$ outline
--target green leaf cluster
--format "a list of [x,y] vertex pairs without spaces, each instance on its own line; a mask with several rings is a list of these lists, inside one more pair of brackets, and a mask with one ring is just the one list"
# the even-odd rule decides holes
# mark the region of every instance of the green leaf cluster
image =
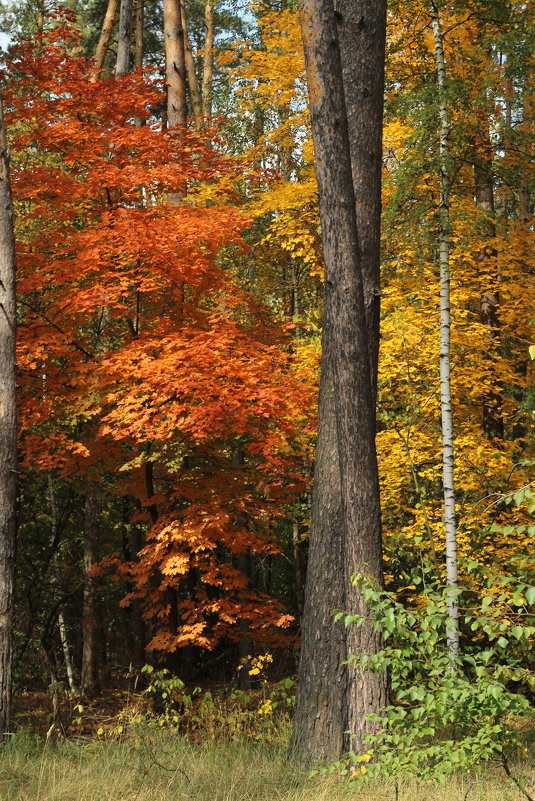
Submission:
[[[346,769],[349,774],[363,781],[380,776],[395,780],[401,777],[441,781],[457,771],[474,769],[494,758],[515,755],[521,746],[518,720],[534,713],[527,696],[535,689],[535,674],[526,667],[526,654],[532,647],[534,628],[530,626],[515,626],[507,632],[507,639],[501,634],[501,618],[484,600],[477,611],[472,610],[463,619],[475,636],[454,661],[447,649],[446,636],[449,622],[446,609],[447,589],[443,587],[426,593],[421,609],[406,609],[393,594],[379,589],[361,575],[353,579],[359,585],[369,610],[369,616],[344,615],[344,624],[360,626],[367,619],[372,619],[374,627],[382,630],[386,646],[377,654],[352,655],[348,661],[355,667],[376,672],[389,671],[392,702],[377,715],[369,716],[376,724],[376,733],[366,737],[369,749],[366,754],[350,754],[346,763],[366,762],[365,767]],[[478,634],[484,647],[479,644]]]

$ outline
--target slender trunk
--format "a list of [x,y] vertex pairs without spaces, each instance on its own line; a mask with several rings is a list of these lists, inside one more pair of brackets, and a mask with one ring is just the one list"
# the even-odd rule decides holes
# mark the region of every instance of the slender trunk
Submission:
[[38,37],[42,37],[44,31],[45,17],[45,4],[44,0],[38,0],[37,4],[36,31]]
[[[52,533],[51,536],[51,545],[55,550],[52,561],[52,569],[51,584],[61,592],[61,584],[60,580],[61,572],[58,554],[56,549],[60,539],[59,534],[56,501],[52,477],[49,474],[48,481],[48,495],[50,511]],[[66,624],[62,606],[60,606],[58,613],[58,626],[61,644],[63,653],[68,686],[71,693],[73,694],[77,691],[75,682],[70,649],[68,640]]]
[[[240,619],[239,624],[240,635],[239,646],[239,655],[241,664],[244,666],[240,673],[239,681],[241,689],[247,689],[252,685],[251,677],[248,671],[247,661],[251,656],[253,651],[251,638],[249,632],[249,626],[246,620]],[[236,554],[236,567],[250,582],[252,573],[251,564],[251,554],[249,549],[247,551]],[[243,472],[245,465],[245,461],[243,451],[238,447],[233,450],[231,458],[233,469],[237,471]],[[237,525],[247,527],[248,523],[248,517],[244,514],[240,514],[235,521]]]
[[108,4],[103,23],[101,32],[95,53],[94,62],[94,70],[91,77],[91,81],[95,82],[102,72],[113,32],[119,1],[120,0],[108,0]]
[[[381,528],[378,477],[374,438],[375,424],[361,264],[358,241],[349,138],[339,45],[334,9],[329,0],[300,0],[300,7],[316,163],[325,268],[325,279],[318,439],[313,508],[297,705],[291,746],[305,758],[315,760],[335,757],[350,748],[360,751],[366,728],[364,721],[353,713],[353,697],[358,693],[367,712],[379,712],[380,700],[368,673],[360,675],[340,664],[348,654],[347,630],[332,626],[330,612],[336,608],[355,613],[363,611],[362,601],[355,589],[349,586],[349,577],[356,571],[374,575],[376,565],[381,565]],[[334,405],[336,425],[325,425],[325,414],[333,414]],[[325,530],[336,514],[340,526]],[[324,487],[321,476],[327,471],[330,479]],[[317,564],[319,553],[327,560]]]
[[[178,590],[174,587],[168,587],[166,591],[166,602],[169,607],[168,626],[168,630],[172,637],[176,637],[177,635],[180,622],[178,608]],[[145,464],[145,484],[147,500],[153,498],[155,494],[154,479],[154,462],[148,460]],[[179,659],[175,650],[167,655],[166,666],[172,673],[177,671],[179,663]],[[156,503],[149,503],[147,506],[153,526],[157,523],[159,518],[159,511]],[[160,581],[164,577],[160,575]],[[182,649],[183,655],[186,649]]]
[[[532,214],[532,201],[529,180],[530,170],[527,164],[523,166],[521,174],[521,181],[519,189],[519,219],[522,224],[527,226],[531,224]],[[523,121],[520,127],[520,131],[521,135],[525,136],[526,149],[529,153],[529,143],[531,140],[530,131],[532,131],[532,126],[535,113],[535,106],[532,85],[526,81],[523,88]]]
[[85,502],[84,527],[84,571],[83,616],[82,625],[83,639],[81,680],[81,691],[84,696],[90,698],[95,696],[99,691],[98,682],[98,590],[97,579],[92,574],[92,570],[98,559],[98,504],[94,489],[88,486]]
[[141,69],[143,65],[144,47],[144,0],[136,0],[134,12],[134,42],[135,46],[134,55],[134,67],[137,69]]
[[202,115],[202,99],[198,84],[195,68],[195,62],[193,57],[191,44],[189,40],[186,14],[184,0],[180,0],[180,6],[181,20],[184,33],[184,48],[185,66],[189,88],[193,112],[196,117]]
[[164,33],[166,68],[167,96],[167,123],[170,128],[185,126],[187,119],[186,88],[186,77],[184,31],[181,20],[180,5],[180,0],[164,0]]
[[116,66],[115,71],[116,77],[122,76],[130,71],[130,56],[132,32],[132,20],[133,0],[121,0],[120,4],[119,23],[119,30],[117,52]]
[[214,40],[215,34],[215,0],[205,0],[205,36],[202,93],[202,112],[206,117],[210,117],[212,113],[213,89]]
[[16,324],[15,243],[13,227],[14,223],[6,132],[4,121],[3,98],[0,93],[0,329],[0,737],[9,731],[11,723],[12,664],[13,656],[12,639],[13,617],[16,524],[17,426],[16,391]]
[[[140,669],[145,663],[145,642],[146,636],[145,629],[145,625],[142,614],[140,602],[137,599],[132,602],[130,616],[132,633],[131,652],[131,658],[134,668]],[[131,557],[132,561],[138,561],[138,554],[142,547],[140,527],[135,523],[130,525],[130,533],[129,542]]]
[[295,518],[292,522],[292,545],[294,566],[295,588],[295,598],[299,619],[301,622],[304,609],[304,592],[303,569],[303,563],[301,545],[301,541],[299,529],[299,521]]
[[450,622],[447,635],[448,648],[453,659],[457,656],[459,650],[458,605],[457,598],[458,576],[455,501],[454,476],[454,455],[450,352],[450,263],[449,258],[450,228],[449,200],[451,191],[449,134],[450,126],[446,95],[446,68],[444,55],[442,29],[438,5],[435,0],[431,0],[431,20],[434,39],[439,101],[439,178],[440,182],[439,219],[440,310],[440,384],[443,472],[444,520],[446,547],[446,564],[448,595],[447,611]]
[[[489,348],[484,357],[492,366],[494,348],[498,345],[500,330],[499,307],[499,285],[500,279],[497,266],[497,252],[495,247],[496,227],[494,217],[494,192],[492,162],[492,146],[486,130],[482,147],[483,154],[475,147],[473,161],[475,192],[475,200],[482,213],[481,233],[486,242],[480,253],[479,264],[480,277],[483,288],[480,297],[480,320],[489,329],[490,341]],[[504,427],[502,411],[502,394],[498,379],[493,378],[492,387],[483,401],[483,430],[489,438],[504,439]]]

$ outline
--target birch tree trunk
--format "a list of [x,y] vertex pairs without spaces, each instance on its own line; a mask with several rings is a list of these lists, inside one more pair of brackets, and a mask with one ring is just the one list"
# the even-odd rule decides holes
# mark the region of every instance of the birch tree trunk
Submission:
[[214,40],[215,36],[215,0],[206,0],[205,5],[205,34],[204,57],[202,91],[202,112],[206,117],[210,117],[212,113],[213,87]]
[[[331,611],[337,608],[356,613],[361,607],[357,593],[349,584],[350,574],[381,562],[381,528],[378,478],[375,447],[375,423],[361,263],[357,230],[348,127],[335,10],[330,0],[300,0],[300,8],[316,163],[325,268],[325,279],[318,435],[309,555],[297,700],[291,748],[307,761],[334,758],[347,749],[360,750],[365,729],[362,718],[357,719],[350,710],[355,693],[360,693],[368,712],[377,712],[379,699],[364,675],[358,687],[356,672],[342,664],[349,652],[346,629],[332,625]],[[331,424],[334,409],[336,425]]]
[[[54,554],[52,558],[52,568],[51,583],[53,587],[61,591],[61,569],[58,554],[56,549],[59,542],[60,537],[58,529],[58,520],[56,498],[53,481],[50,474],[48,477],[48,495],[52,530],[51,539],[51,548],[54,548]],[[67,628],[62,606],[60,605],[58,613],[58,626],[61,644],[63,652],[67,681],[71,694],[75,694],[77,690],[74,678],[74,674],[69,643],[67,633]]]
[[451,157],[449,142],[450,124],[446,93],[446,67],[444,53],[442,29],[439,10],[436,0],[431,0],[431,18],[434,41],[439,99],[439,178],[440,182],[439,217],[440,310],[440,388],[443,464],[444,523],[446,546],[446,569],[448,594],[447,611],[450,622],[447,635],[448,648],[453,659],[457,656],[459,650],[458,605],[457,598],[458,576],[454,475],[454,452],[451,383],[450,342],[450,262],[449,257],[450,227],[449,201],[451,189],[450,167]]
[[133,0],[121,0],[120,4],[119,25],[119,31],[117,52],[116,67],[115,71],[116,77],[120,77],[130,71],[130,56],[132,32],[132,22]]
[[12,643],[16,523],[17,428],[16,389],[16,314],[15,255],[14,224],[6,133],[3,113],[3,98],[0,93],[0,329],[0,737],[10,731],[11,721],[12,663],[13,654]]
[[119,0],[108,0],[108,4],[103,23],[101,32],[95,53],[94,62],[94,71],[91,77],[91,81],[95,83],[103,69],[105,61],[112,35],[118,8]]

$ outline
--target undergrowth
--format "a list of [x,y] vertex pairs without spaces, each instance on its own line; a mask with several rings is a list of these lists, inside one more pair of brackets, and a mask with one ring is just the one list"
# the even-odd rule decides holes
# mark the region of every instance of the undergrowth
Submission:
[[[453,778],[445,788],[430,784],[401,783],[396,787],[379,780],[359,790],[340,775],[316,776],[287,759],[284,742],[270,745],[249,740],[223,743],[191,743],[171,729],[148,729],[145,725],[131,726],[128,735],[115,738],[107,737],[96,740],[47,740],[21,729],[3,749],[0,755],[0,798],[4,801],[321,801],[470,801],[518,801],[523,796],[499,771],[499,765],[490,766],[484,776],[461,775]],[[529,781],[529,764],[514,766],[525,781]]]

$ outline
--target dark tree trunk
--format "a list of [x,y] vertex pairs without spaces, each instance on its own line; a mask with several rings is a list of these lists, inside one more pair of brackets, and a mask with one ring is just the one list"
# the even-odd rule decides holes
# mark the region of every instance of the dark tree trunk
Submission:
[[[378,344],[369,345],[361,260],[358,241],[350,146],[338,36],[334,10],[330,0],[300,0],[300,4],[318,182],[325,269],[325,279],[318,438],[299,682],[292,748],[309,761],[334,758],[347,749],[360,750],[367,728],[361,715],[378,710],[386,696],[376,678],[340,665],[361,637],[332,623],[331,610],[340,609],[355,613],[364,610],[358,592],[349,583],[349,577],[356,571],[381,579],[381,527],[378,478],[375,448],[375,415],[369,352],[376,352]],[[369,636],[366,645],[373,650],[381,643]]]
[[368,347],[373,396],[376,401],[379,343],[380,296],[380,237],[382,146],[385,41],[386,35],[386,0],[341,0],[337,4],[337,17],[348,125],[357,226],[361,255],[361,265],[368,336]]
[[[483,152],[475,150],[473,159],[475,194],[475,200],[483,215],[481,226],[481,233],[488,242],[480,253],[479,264],[482,289],[480,297],[480,321],[488,327],[491,344],[485,358],[492,366],[494,349],[499,345],[500,324],[499,313],[499,284],[500,278],[497,267],[497,253],[494,243],[496,232],[494,216],[494,188],[492,164],[492,146],[487,132],[482,146]],[[483,430],[489,438],[504,439],[504,425],[502,411],[502,392],[498,380],[493,380],[493,384],[483,403]]]
[[[342,625],[333,625],[332,610],[345,608],[344,592],[347,579],[344,572],[343,535],[343,521],[335,410],[335,391],[330,366],[327,361],[328,353],[324,352],[320,387],[318,431],[315,462],[305,599],[301,631],[301,652],[298,679],[298,690],[292,737],[291,748],[302,757],[315,761],[336,758],[344,749],[344,732],[347,727],[347,667],[342,665],[347,656],[346,631]],[[323,338],[328,340],[331,335],[324,320]]]
[[[137,599],[132,601],[130,608],[131,640],[131,660],[132,664],[135,669],[140,669],[146,663],[145,650],[146,632],[140,603]],[[141,534],[140,527],[135,523],[129,523],[128,527],[130,559],[133,561],[138,561],[138,555],[142,547]]]
[[83,638],[81,676],[81,691],[83,696],[89,698],[94,697],[99,691],[98,662],[100,641],[98,628],[99,612],[98,579],[92,575],[92,570],[98,559],[98,504],[94,489],[89,487],[86,494],[84,520],[84,579],[82,628]]
[[15,244],[13,228],[13,213],[6,134],[3,115],[3,99],[0,93],[0,328],[0,737],[10,731],[11,718],[12,661],[13,657],[12,642],[15,555],[16,520],[17,428],[16,389],[16,323]]
[[134,57],[134,65],[136,69],[140,69],[143,65],[144,47],[144,0],[137,0],[134,10],[134,40],[135,44]]
[[[341,0],[337,4],[337,18],[349,138],[357,226],[360,250],[374,423],[377,393],[380,311],[380,250],[382,139],[384,96],[384,71],[386,28],[386,0]],[[367,733],[376,730],[376,724],[362,721],[367,714],[387,704],[388,697],[386,675],[365,674],[358,670],[352,677],[353,689],[350,695],[349,728],[351,732],[363,731]],[[383,646],[381,633],[368,624],[358,628],[353,626],[347,631],[348,653],[378,652]],[[365,554],[364,563],[359,562],[359,554],[355,553],[349,569],[366,572],[382,584],[382,556],[380,547],[374,547]],[[354,588],[349,589],[353,595],[349,605],[364,612]],[[356,740],[351,745],[353,750],[363,744]]]

